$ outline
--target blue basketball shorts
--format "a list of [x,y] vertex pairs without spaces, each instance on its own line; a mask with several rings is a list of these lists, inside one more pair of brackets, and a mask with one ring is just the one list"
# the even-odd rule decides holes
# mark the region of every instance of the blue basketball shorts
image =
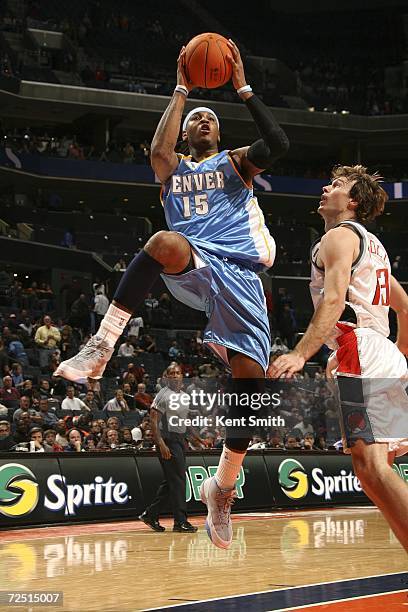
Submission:
[[228,366],[227,348],[249,356],[261,365],[265,372],[268,366],[271,341],[269,324],[264,293],[261,281],[256,273],[242,265],[198,247],[188,238],[192,248],[195,268],[185,273],[177,275],[161,274],[168,289],[176,299],[193,308],[205,312],[209,320],[202,339],[224,363]]

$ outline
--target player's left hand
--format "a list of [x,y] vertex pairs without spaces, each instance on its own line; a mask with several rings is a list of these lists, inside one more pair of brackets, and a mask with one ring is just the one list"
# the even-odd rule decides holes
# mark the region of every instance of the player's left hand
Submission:
[[305,359],[295,351],[293,351],[287,354],[279,356],[269,367],[267,373],[267,378],[292,378],[294,374],[303,368],[305,363]]
[[240,52],[236,44],[230,39],[228,41],[228,47],[230,48],[231,54],[226,56],[227,60],[231,63],[232,67],[232,80],[234,88],[237,90],[247,84],[245,76],[244,68]]

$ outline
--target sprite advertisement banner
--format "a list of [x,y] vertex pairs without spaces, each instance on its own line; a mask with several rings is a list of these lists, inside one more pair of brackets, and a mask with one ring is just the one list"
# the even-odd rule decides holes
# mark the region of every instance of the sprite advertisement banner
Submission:
[[[16,453],[4,453],[0,461],[0,528],[39,524],[52,524],[79,521],[136,518],[153,499],[156,491],[164,477],[156,455],[123,453],[104,455],[99,453],[74,456],[23,455]],[[237,497],[234,512],[268,510],[289,507],[315,507],[369,503],[353,473],[350,456],[328,453],[283,453],[272,451],[249,451],[237,479]],[[187,453],[186,492],[189,513],[205,513],[205,508],[200,501],[200,487],[205,477],[214,475],[219,458],[219,452],[213,451],[205,454]],[[408,483],[408,461],[402,456],[392,468]],[[163,514],[171,514],[171,500],[163,510]]]

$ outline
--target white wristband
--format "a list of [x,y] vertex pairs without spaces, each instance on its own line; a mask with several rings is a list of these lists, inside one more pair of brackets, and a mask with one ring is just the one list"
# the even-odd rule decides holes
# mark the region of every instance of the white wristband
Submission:
[[174,91],[182,94],[186,96],[184,97],[187,97],[189,92],[188,93],[188,89],[185,86],[181,85],[177,85]]
[[237,94],[240,95],[242,93],[252,92],[252,87],[249,85],[245,85],[237,90]]

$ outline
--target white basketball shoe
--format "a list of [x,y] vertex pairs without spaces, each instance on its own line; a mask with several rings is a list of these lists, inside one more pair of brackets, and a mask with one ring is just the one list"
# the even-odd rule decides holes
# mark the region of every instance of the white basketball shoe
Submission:
[[201,501],[207,505],[208,512],[206,522],[206,528],[208,536],[214,545],[220,548],[227,549],[231,545],[233,533],[231,518],[231,507],[234,502],[237,493],[235,488],[224,490],[219,487],[214,476],[204,480],[201,486],[200,493]]
[[60,376],[74,382],[78,382],[87,378],[100,379],[114,351],[114,347],[110,347],[106,341],[101,336],[94,335],[87,343],[78,354],[71,358],[62,362],[52,376]]

